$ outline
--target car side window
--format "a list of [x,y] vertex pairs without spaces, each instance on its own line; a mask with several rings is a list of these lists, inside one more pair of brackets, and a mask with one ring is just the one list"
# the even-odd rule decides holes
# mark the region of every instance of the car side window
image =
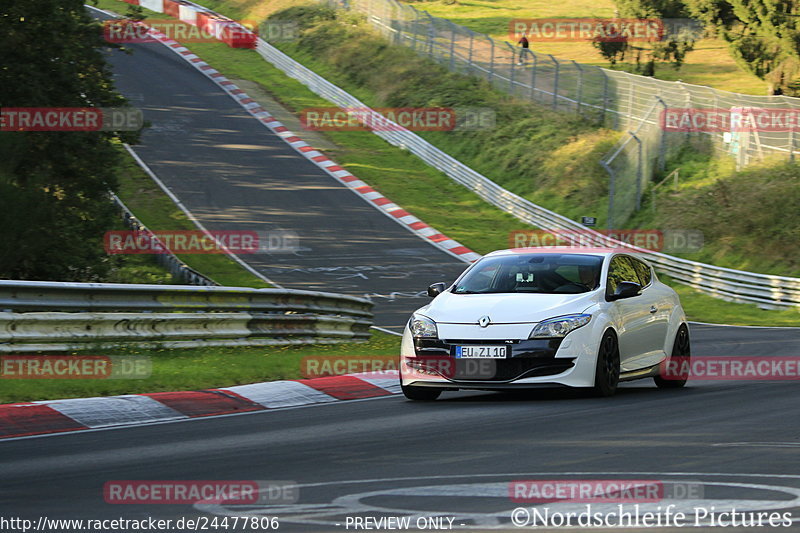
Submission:
[[635,258],[630,258],[637,273],[642,287],[649,285],[652,279],[652,275],[651,270],[649,266],[643,262]]
[[640,282],[639,277],[632,263],[631,259],[625,256],[615,256],[612,260],[609,266],[608,278],[606,292],[607,296],[613,294],[620,282],[625,281]]

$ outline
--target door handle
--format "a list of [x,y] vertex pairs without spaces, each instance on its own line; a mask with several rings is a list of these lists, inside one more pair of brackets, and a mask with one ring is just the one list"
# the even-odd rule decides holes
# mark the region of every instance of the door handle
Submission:
[[649,312],[652,314],[657,312],[657,308],[655,306],[651,306]]

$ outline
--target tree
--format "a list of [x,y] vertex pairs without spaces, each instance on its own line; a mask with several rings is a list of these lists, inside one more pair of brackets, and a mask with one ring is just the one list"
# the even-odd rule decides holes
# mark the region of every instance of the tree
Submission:
[[[108,266],[102,242],[103,234],[111,225],[115,214],[107,193],[116,186],[114,171],[119,161],[119,153],[113,144],[119,141],[134,142],[137,134],[108,132],[22,132],[2,131],[0,135],[0,225],[4,233],[0,243],[0,277],[22,279],[91,280],[103,275]],[[5,0],[0,7],[0,107],[120,107],[126,105],[125,99],[114,90],[111,72],[103,53],[110,45],[103,40],[101,26],[89,16],[81,0]]]
[[702,21],[728,43],[733,56],[742,67],[770,83],[770,93],[800,96],[800,4],[795,0],[684,0],[691,14]]
[[[648,76],[654,76],[657,62],[669,63],[676,69],[680,68],[687,54],[693,50],[695,41],[698,37],[696,28],[686,22],[686,10],[681,0],[615,0],[618,16],[624,18],[647,19],[660,19],[664,24],[664,34],[662,40],[649,42],[648,45],[639,46],[630,41],[612,42],[595,41],[593,44],[612,65],[632,55],[634,59],[636,72]],[[675,25],[674,22],[683,22]]]

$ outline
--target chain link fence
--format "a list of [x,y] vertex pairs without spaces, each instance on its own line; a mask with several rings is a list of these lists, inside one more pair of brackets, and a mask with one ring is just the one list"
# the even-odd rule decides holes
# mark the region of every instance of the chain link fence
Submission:
[[609,209],[607,223],[608,228],[621,227],[632,214],[640,208],[644,193],[669,159],[687,144],[729,155],[742,167],[771,155],[793,159],[800,153],[800,131],[793,128],[780,131],[761,130],[754,128],[744,131],[701,131],[695,128],[684,131],[664,131],[664,114],[667,109],[698,109],[728,113],[747,113],[747,109],[792,110],[800,114],[800,99],[781,96],[751,96],[677,82],[671,82],[575,62],[517,47],[508,42],[500,41],[394,0],[321,0],[332,7],[350,9],[364,14],[371,25],[393,43],[406,46],[437,61],[451,70],[483,77],[495,86],[513,95],[562,112],[575,113],[606,127],[625,132],[619,142],[600,162],[609,175]]

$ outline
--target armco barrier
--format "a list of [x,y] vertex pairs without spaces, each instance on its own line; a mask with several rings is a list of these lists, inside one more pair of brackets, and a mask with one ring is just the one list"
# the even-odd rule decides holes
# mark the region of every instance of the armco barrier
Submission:
[[[721,299],[744,303],[755,303],[761,307],[777,309],[791,307],[800,307],[800,278],[767,275],[719,267],[637,249],[651,261],[659,271],[666,273],[679,282]],[[453,180],[471,190],[483,199],[524,222],[546,230],[565,229],[589,231],[585,226],[541,207],[505,189],[437,148],[415,134],[397,125],[383,129],[392,131],[372,131],[391,144],[408,150],[433,167],[441,171]],[[364,103],[305,67],[258,37],[257,51],[266,60],[291,77],[303,83],[320,96],[343,108],[370,109]],[[597,242],[607,245],[631,248],[628,244],[611,240],[597,232]],[[199,11],[206,10],[200,6],[195,7]],[[164,0],[165,7],[172,0]],[[384,118],[384,123],[394,124]]]
[[[764,308],[800,307],[800,278],[767,275],[718,267],[634,248],[652,262],[658,270],[669,275],[679,282],[721,299],[743,303],[754,303]],[[384,123],[393,124],[374,133],[391,144],[410,151],[428,164],[444,173],[453,180],[469,189],[486,201],[524,222],[546,230],[579,230],[584,234],[592,231],[581,224],[537,205],[505,189],[437,148],[417,135],[383,118]],[[303,83],[318,95],[343,108],[369,109],[369,107],[342,89],[334,85],[259,38],[257,50],[262,57],[289,76]],[[606,246],[632,248],[629,244],[613,240],[596,232],[597,243]]]
[[[154,257],[156,262],[168,270],[176,278],[182,282],[191,285],[218,286],[218,283],[188,266],[170,251],[169,253],[157,254]],[[120,211],[124,222],[131,230],[143,232],[152,235],[149,229],[143,224],[138,219],[116,195],[111,193],[112,200]],[[154,234],[151,239],[158,240]]]
[[298,290],[241,288],[13,281],[0,280],[0,353],[71,350],[89,347],[106,347],[130,344],[169,347],[287,345],[296,344],[320,344],[362,341],[368,339],[372,318],[372,303],[364,299],[346,295]]

